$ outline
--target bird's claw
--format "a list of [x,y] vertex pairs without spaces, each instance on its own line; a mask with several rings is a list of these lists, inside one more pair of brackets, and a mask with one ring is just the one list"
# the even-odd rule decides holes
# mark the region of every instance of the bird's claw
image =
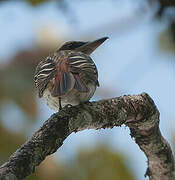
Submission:
[[65,106],[64,107],[65,109],[68,108],[72,107],[74,105],[68,104]]
[[66,105],[61,109],[59,111],[63,112],[61,113],[66,113],[67,115],[68,110],[67,112],[68,108],[72,107],[72,105],[70,104],[68,104]]

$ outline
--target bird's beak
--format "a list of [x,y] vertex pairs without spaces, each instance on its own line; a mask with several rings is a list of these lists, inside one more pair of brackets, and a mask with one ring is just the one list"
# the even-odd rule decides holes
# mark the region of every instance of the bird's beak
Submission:
[[75,49],[76,51],[80,51],[84,53],[89,55],[98,47],[106,40],[108,39],[108,37],[105,37],[101,38],[91,42],[87,42],[87,43]]

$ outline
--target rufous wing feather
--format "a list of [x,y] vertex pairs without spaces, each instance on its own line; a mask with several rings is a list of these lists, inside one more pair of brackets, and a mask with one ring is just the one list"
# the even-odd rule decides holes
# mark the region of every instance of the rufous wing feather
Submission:
[[69,72],[59,71],[56,75],[54,79],[54,85],[52,93],[53,96],[57,96],[61,97],[61,96],[66,94],[68,92],[73,89],[75,82],[75,80],[71,72]]

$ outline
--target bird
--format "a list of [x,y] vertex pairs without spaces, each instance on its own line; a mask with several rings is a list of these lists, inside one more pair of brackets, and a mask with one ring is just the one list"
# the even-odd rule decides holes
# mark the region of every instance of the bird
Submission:
[[105,37],[92,41],[82,42],[84,41],[70,41],[66,42],[59,48],[53,53],[46,58],[40,61],[36,68],[34,76],[34,80],[36,88],[37,89],[39,98],[43,98],[48,106],[52,109],[56,111],[60,111],[63,107],[72,106],[78,105],[88,101],[95,93],[96,89],[99,85],[98,76],[98,72],[97,68],[95,64],[90,56],[92,52],[104,42],[109,37]]

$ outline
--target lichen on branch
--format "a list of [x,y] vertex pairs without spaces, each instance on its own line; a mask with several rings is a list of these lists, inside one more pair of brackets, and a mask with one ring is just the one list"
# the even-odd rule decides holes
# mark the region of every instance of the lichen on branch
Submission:
[[0,179],[5,180],[9,179],[12,180],[18,179],[19,180],[23,179],[27,176],[34,172],[36,167],[49,155],[57,151],[58,148],[62,145],[64,140],[73,132],[82,131],[80,130],[89,129],[112,128],[115,126],[127,125],[130,129],[131,135],[140,148],[146,155],[148,162],[148,167],[146,173],[150,180],[154,180],[175,179],[174,168],[174,160],[170,146],[162,136],[159,127],[159,113],[152,99],[145,93],[138,95],[127,95],[115,98],[93,102],[90,102],[69,108],[65,108],[61,111],[52,115],[35,134],[18,149],[9,159],[9,160],[0,167]]

